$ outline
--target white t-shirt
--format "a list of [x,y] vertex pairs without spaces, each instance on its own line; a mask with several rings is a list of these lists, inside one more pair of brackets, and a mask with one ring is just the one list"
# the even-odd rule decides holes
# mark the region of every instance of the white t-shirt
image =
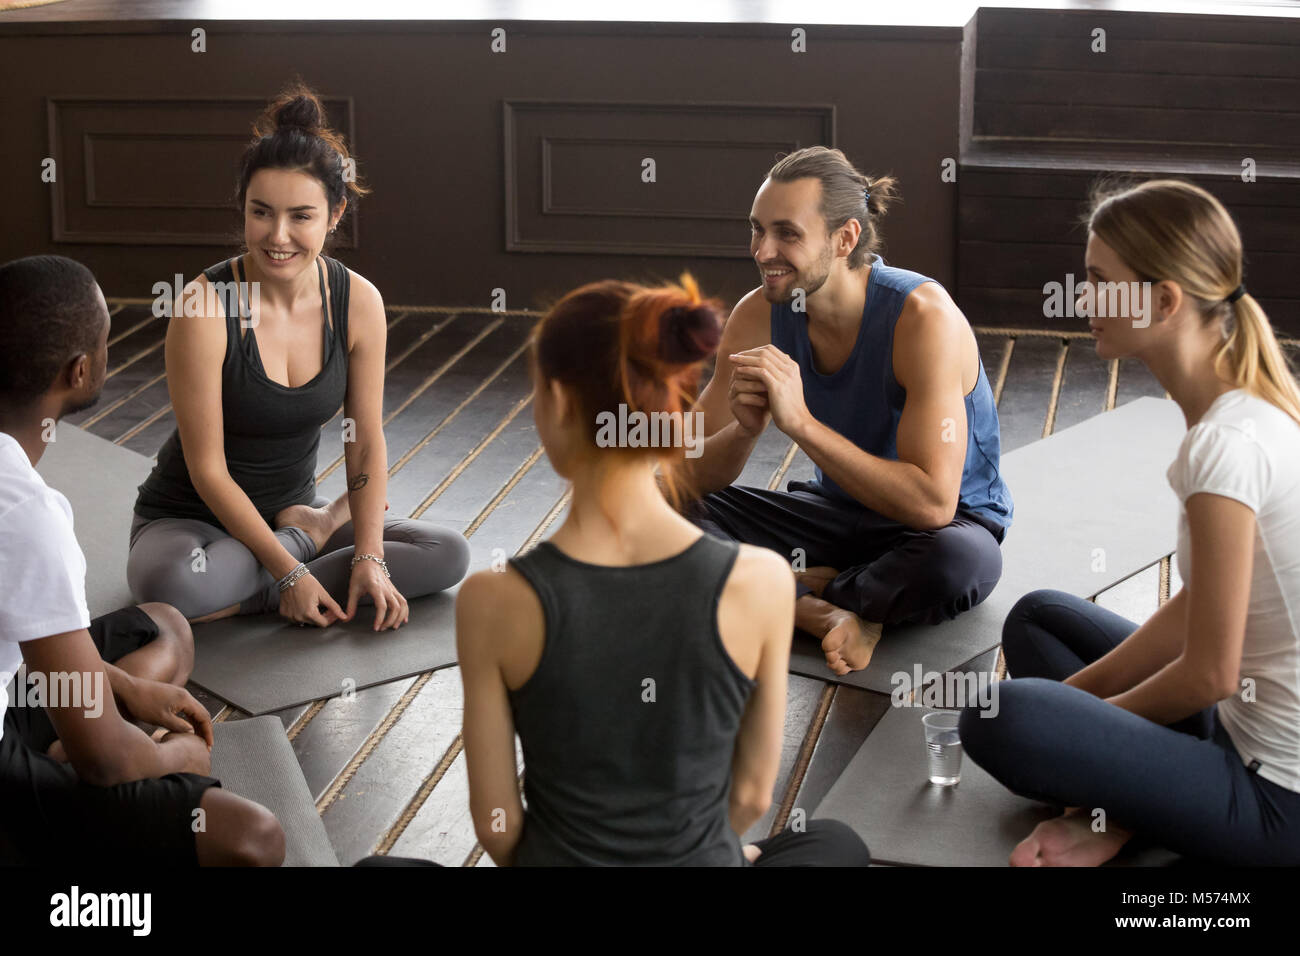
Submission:
[[87,628],[90,622],[85,595],[86,561],[74,534],[72,510],[65,496],[47,486],[14,436],[0,431],[0,579],[4,593],[0,605],[0,735],[3,731],[3,716],[8,703],[7,686],[23,662],[19,642]]
[[[1166,476],[1182,504],[1190,495],[1206,492],[1240,501],[1256,513],[1256,530],[1253,566],[1240,672],[1240,677],[1254,681],[1254,701],[1243,700],[1244,687],[1218,703],[1219,718],[1244,762],[1260,761],[1259,776],[1293,791],[1300,791],[1300,424],[1270,402],[1236,388],[1220,396],[1196,425],[1189,429]],[[1191,581],[1189,530],[1185,508],[1180,509],[1176,559],[1183,581]]]

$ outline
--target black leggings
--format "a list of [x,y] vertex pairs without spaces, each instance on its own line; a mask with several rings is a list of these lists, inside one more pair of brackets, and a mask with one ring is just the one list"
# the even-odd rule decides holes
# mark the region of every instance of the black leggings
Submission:
[[[70,763],[57,761],[46,754],[58,735],[44,707],[11,705],[5,710],[0,745],[0,865],[68,863],[108,866],[124,860],[135,866],[197,867],[193,821],[207,788],[220,785],[216,778],[188,773],[175,773],[103,787],[83,783]],[[152,642],[159,634],[159,627],[141,608],[130,606],[93,619],[88,629],[92,640],[104,660],[111,663]]]
[[788,828],[771,837],[754,842],[762,852],[753,865],[777,867],[857,867],[870,865],[871,860],[869,850],[864,842],[852,828],[838,820],[819,819],[808,821],[802,833]]
[[[785,492],[732,485],[692,503],[683,515],[709,534],[775,550],[790,562],[800,548],[806,567],[829,566],[841,572],[825,588],[821,596],[827,602],[852,611],[867,621],[886,624],[935,624],[954,617],[985,600],[1000,578],[1002,570],[1000,543],[1005,531],[983,516],[961,509],[946,527],[920,532],[859,505],[839,502],[811,490],[808,482],[790,481]],[[798,597],[811,592],[808,585],[799,581],[796,590]]]
[[1245,766],[1212,707],[1170,726],[1162,726],[1060,681],[1106,654],[1137,628],[1137,624],[1074,595],[1049,589],[1026,594],[1013,608],[1004,624],[1003,645],[1011,680],[998,683],[998,713],[990,719],[971,706],[961,712],[960,731],[963,747],[974,761],[1018,795],[1063,807],[1102,808],[1110,820],[1141,837],[1196,860],[1233,865],[1300,865],[1300,794],[1260,777]]
[[[871,861],[868,849],[856,832],[840,821],[819,819],[807,822],[806,827],[801,833],[788,828],[780,833],[754,843],[763,852],[753,866],[790,867],[849,867],[868,866]],[[439,866],[431,861],[407,857],[371,856],[357,862],[355,866]]]

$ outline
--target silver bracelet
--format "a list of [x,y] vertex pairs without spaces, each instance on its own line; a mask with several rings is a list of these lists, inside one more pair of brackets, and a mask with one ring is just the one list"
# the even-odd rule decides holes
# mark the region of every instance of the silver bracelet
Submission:
[[381,567],[386,578],[392,578],[385,560],[380,556],[369,553],[363,553],[352,558],[350,567],[354,567],[359,562],[363,560],[371,560],[377,562]]
[[281,593],[295,585],[297,581],[308,573],[308,569],[305,564],[299,563],[293,570],[278,582],[278,588]]

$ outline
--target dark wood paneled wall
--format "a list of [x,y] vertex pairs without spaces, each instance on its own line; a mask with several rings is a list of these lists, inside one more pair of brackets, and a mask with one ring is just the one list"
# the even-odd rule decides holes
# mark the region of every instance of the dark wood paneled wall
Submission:
[[[982,9],[977,17],[976,136],[1024,139],[1085,139],[1095,149],[1112,142],[1148,144],[1156,151],[1212,150],[1257,147],[1294,160],[1300,140],[1300,20],[1239,17],[1202,17],[1160,14]],[[1104,31],[1104,51],[1095,48],[1094,31]]]
[[[904,200],[883,224],[888,259],[944,281],[974,323],[1042,328],[1042,284],[1081,272],[1084,235],[1074,226],[1090,184],[1101,171],[1183,175],[1207,186],[1229,205],[1246,238],[1248,281],[1282,331],[1300,335],[1300,258],[1291,224],[1300,201],[1299,124],[1300,20],[1105,12],[983,9],[963,32],[950,27],[811,27],[807,54],[791,53],[788,27],[737,24],[507,23],[507,53],[490,52],[491,22],[207,23],[208,52],[190,52],[190,22],[0,24],[0,122],[5,132],[0,258],[53,250],[86,261],[111,295],[149,296],[154,282],[195,272],[232,252],[241,221],[229,207],[240,146],[261,103],[295,73],[318,89],[359,155],[362,174],[375,189],[341,231],[336,253],[375,282],[392,304],[485,305],[503,287],[509,307],[536,307],[583,281],[605,276],[666,277],[691,268],[709,291],[733,300],[756,283],[744,223],[754,190],[776,154],[814,142],[838,145],[866,170],[900,176]],[[41,182],[41,161],[52,154],[60,161],[58,183]],[[942,181],[942,162],[960,155],[958,183]],[[1242,156],[1256,160],[1257,182],[1240,182]],[[1091,53],[1091,30],[1106,29],[1107,53]],[[656,160],[656,182],[641,180],[645,158]]]
[[[135,96],[54,97],[48,97],[48,155],[58,158],[56,188],[50,188],[52,240],[57,244],[89,243],[132,247],[142,245],[176,245],[221,246],[239,240],[238,223],[231,210],[233,156],[237,157],[249,138],[248,116],[258,114],[265,103],[249,97],[197,97],[148,99]],[[351,140],[354,127],[351,101],[330,97],[322,99],[333,125]],[[336,249],[350,249],[355,245],[355,218],[348,216],[341,222]]]
[[[224,237],[241,225],[230,204],[241,145],[262,103],[296,73],[326,97],[332,121],[350,132],[362,176],[375,191],[359,204],[356,231],[342,236],[338,256],[375,283],[391,304],[489,305],[493,289],[504,288],[509,308],[538,306],[578,284],[605,276],[666,277],[690,268],[709,292],[733,300],[758,283],[748,252],[747,212],[763,174],[780,152],[815,143],[841,146],[863,170],[899,176],[904,199],[882,226],[889,260],[951,285],[955,277],[956,188],[940,179],[942,159],[956,156],[961,30],[952,28],[809,27],[807,53],[792,53],[789,27],[736,25],[506,23],[507,52],[490,51],[492,23],[159,23],[0,25],[0,121],[5,137],[0,259],[51,251],[77,258],[94,270],[109,296],[150,296],[153,283],[196,272],[235,251]],[[41,161],[52,154],[59,162],[56,184],[41,182]],[[190,29],[206,28],[206,53],[191,52]],[[645,157],[656,159],[656,182],[641,181]]]
[[[967,93],[958,218],[958,301],[974,323],[1013,327],[1082,327],[1082,319],[1045,319],[1043,284],[1082,276],[1086,231],[1077,224],[1092,184],[1104,173],[1123,173],[1139,179],[1173,176],[1203,185],[1226,205],[1241,230],[1246,256],[1246,283],[1282,333],[1300,336],[1300,240],[1294,227],[1300,208],[1300,20],[1077,11],[981,10],[969,32],[964,64]],[[1105,52],[1093,52],[1094,30],[1105,30]]]

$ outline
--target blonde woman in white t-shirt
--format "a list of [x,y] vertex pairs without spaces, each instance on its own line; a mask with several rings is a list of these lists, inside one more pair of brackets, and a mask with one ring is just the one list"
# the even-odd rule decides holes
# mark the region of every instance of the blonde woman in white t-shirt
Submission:
[[[1095,194],[1088,220],[1087,284],[1079,302],[1103,359],[1135,357],[1147,365],[1184,413],[1188,430],[1167,476],[1181,503],[1176,560],[1185,586],[1140,627],[1089,602],[1059,591],[1036,591],[1019,600],[1004,624],[1003,642],[1011,680],[1000,683],[997,716],[984,717],[971,707],[962,713],[961,736],[970,757],[1015,792],[1066,808],[1063,815],[1040,824],[1011,853],[1013,866],[1098,865],[1113,857],[1134,835],[1198,860],[1235,864],[1296,865],[1300,855],[1300,390],[1261,307],[1243,286],[1240,233],[1221,203],[1200,187],[1172,179]],[[1112,491],[1118,496],[1156,495],[1161,490],[1132,487],[1117,473]],[[1108,297],[1101,283],[1134,283],[1129,299]],[[1106,315],[1101,302],[1129,304]]]

